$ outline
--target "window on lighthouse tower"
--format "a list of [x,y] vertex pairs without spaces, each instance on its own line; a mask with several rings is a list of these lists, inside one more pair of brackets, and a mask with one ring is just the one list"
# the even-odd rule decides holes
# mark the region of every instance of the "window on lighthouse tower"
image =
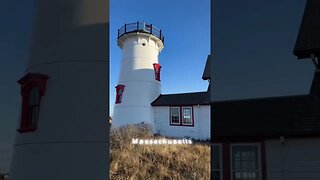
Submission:
[[160,64],[154,63],[153,66],[154,67],[155,79],[158,81],[160,81],[160,72],[161,68]]
[[33,127],[37,124],[38,117],[39,113],[40,101],[40,92],[39,87],[35,86],[31,88],[29,95],[29,117],[28,126]]
[[40,111],[40,107],[41,97],[44,96],[45,90],[46,82],[49,77],[45,75],[41,74],[33,73],[29,73],[22,78],[17,82],[21,85],[22,104],[20,128],[18,130],[20,133],[34,131],[37,129],[38,120]]
[[118,104],[121,103],[124,89],[125,86],[123,85],[117,85],[116,88],[116,102],[114,103]]

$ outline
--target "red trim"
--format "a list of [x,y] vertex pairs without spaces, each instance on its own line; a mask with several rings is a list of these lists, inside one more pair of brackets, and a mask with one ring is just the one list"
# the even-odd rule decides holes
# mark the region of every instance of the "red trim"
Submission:
[[116,99],[115,103],[117,104],[121,103],[123,95],[125,85],[120,85],[122,84],[118,85],[114,88],[116,88]]
[[39,117],[40,107],[41,103],[41,99],[45,94],[46,87],[46,83],[49,78],[49,76],[43,74],[33,73],[28,73],[23,77],[19,80],[17,81],[21,86],[22,105],[21,116],[21,120],[19,129],[16,130],[21,133],[28,132],[32,132],[36,131],[38,122],[38,118],[33,122],[30,115],[29,98],[31,91],[33,87],[38,87],[39,89],[39,104],[36,105],[39,106],[38,113],[37,117]]
[[[186,105],[184,106],[169,106],[170,111],[169,116],[169,122],[170,126],[183,126],[190,127],[194,127],[194,110],[192,105]],[[189,108],[187,107],[191,107],[192,115],[192,124],[190,125],[186,125],[182,123],[182,118],[183,118],[182,114],[183,116],[182,108]],[[179,124],[172,124],[171,121],[171,108],[174,107],[178,107],[179,109],[180,114],[179,115]]]
[[267,169],[266,154],[265,145],[265,141],[262,141],[261,144],[261,166],[262,180],[267,180]]
[[37,127],[34,127],[30,128],[32,127],[28,128],[27,127],[25,128],[20,128],[16,130],[21,133],[26,132],[32,132],[36,131]]
[[161,67],[160,64],[156,63],[154,63],[153,66],[154,68],[155,78],[157,81],[161,81],[160,78]]
[[25,92],[23,91],[26,86],[35,85],[39,87],[40,89],[40,95],[43,96],[44,96],[46,88],[46,82],[49,78],[49,76],[43,74],[35,73],[29,73],[27,74],[19,80],[17,81],[21,86],[21,94],[23,94]]
[[223,179],[226,180],[231,180],[231,168],[230,164],[231,166],[230,151],[230,144],[228,143],[222,143],[222,163],[223,161],[222,167]]

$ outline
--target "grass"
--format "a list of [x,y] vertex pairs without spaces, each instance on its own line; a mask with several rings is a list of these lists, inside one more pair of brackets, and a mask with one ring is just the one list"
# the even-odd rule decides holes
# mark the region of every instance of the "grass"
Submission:
[[110,175],[111,179],[162,179],[166,180],[173,179],[209,179],[210,165],[210,149],[208,145],[201,144],[183,145],[141,145],[131,144],[132,138],[151,139],[162,139],[163,137],[153,135],[150,126],[146,125],[130,125],[111,130],[110,135]]

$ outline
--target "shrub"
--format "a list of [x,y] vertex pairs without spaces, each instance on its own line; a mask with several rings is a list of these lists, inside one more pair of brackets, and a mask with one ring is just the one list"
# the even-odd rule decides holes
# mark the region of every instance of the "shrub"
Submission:
[[132,138],[149,139],[161,139],[165,137],[157,136],[158,137],[153,136],[151,126],[147,124],[140,124],[138,125],[134,125],[124,126],[110,131],[110,173],[111,179],[209,179],[210,165],[210,149],[208,145],[201,144],[183,145],[139,145],[131,144]]

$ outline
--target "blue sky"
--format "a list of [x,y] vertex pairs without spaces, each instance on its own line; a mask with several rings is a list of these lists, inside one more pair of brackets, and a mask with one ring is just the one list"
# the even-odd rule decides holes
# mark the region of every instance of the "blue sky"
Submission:
[[0,104],[0,173],[4,172],[8,172],[11,159],[11,153],[14,137],[16,131],[19,118],[21,97],[20,99],[20,88],[16,81],[23,76],[26,65],[32,25],[32,21],[34,10],[34,0],[4,0],[0,2],[0,20],[1,24],[0,33]]
[[208,82],[201,79],[205,63],[207,56],[210,52],[210,0],[204,0],[197,1],[193,0],[174,0],[176,1],[168,0],[155,1],[145,0],[139,0],[135,1],[129,0],[111,0],[110,25],[110,113],[112,113],[115,100],[115,87],[118,82],[121,58],[121,50],[117,45],[117,30],[126,23],[141,21],[152,23],[163,31],[165,38],[165,46],[159,56],[159,61],[161,65],[161,82],[163,94],[204,91],[207,90]]

